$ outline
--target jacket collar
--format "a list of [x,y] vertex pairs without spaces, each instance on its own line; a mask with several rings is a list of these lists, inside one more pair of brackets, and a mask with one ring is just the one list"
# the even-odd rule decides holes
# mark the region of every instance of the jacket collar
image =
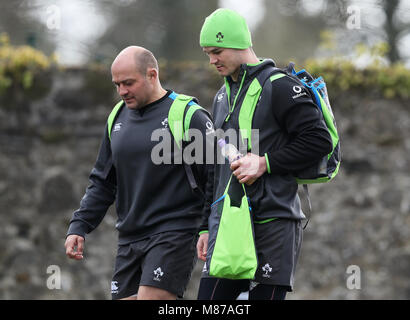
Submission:
[[[236,82],[240,83],[242,81],[242,77],[245,75],[248,79],[244,79],[246,80],[254,78],[258,72],[264,69],[268,66],[274,67],[276,66],[275,62],[271,59],[260,59],[260,62],[256,64],[247,64],[245,63],[240,65],[240,71],[238,76],[238,80]],[[230,76],[226,77],[230,85],[234,82]]]

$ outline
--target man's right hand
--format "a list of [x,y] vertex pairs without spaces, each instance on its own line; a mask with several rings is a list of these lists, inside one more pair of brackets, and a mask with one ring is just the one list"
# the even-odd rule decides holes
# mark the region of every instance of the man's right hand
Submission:
[[66,250],[66,254],[69,258],[79,260],[83,259],[84,241],[84,237],[77,235],[69,235],[66,239],[65,246]]
[[202,234],[201,234],[198,240],[197,245],[197,255],[200,260],[205,261],[206,261],[206,258],[208,246],[209,233],[207,232]]

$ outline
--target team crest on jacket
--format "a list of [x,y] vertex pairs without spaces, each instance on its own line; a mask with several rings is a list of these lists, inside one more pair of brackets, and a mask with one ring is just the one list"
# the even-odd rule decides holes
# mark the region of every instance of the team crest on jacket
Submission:
[[168,118],[165,118],[161,123],[163,126],[163,130],[167,128],[168,128]]

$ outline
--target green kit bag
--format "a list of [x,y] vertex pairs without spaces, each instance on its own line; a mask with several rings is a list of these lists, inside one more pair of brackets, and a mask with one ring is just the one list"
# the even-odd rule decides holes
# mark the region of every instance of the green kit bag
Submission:
[[[256,250],[254,242],[254,234],[253,225],[251,217],[251,211],[245,189],[236,179],[232,179],[232,174],[223,195],[212,206],[211,220],[220,225],[216,228],[216,233],[210,234],[208,250],[213,252],[208,255],[209,259],[208,264],[209,275],[220,278],[235,279],[253,279],[258,265]],[[242,187],[230,188],[231,181]],[[237,202],[238,206],[233,205],[232,198],[237,198]],[[236,194],[232,195],[231,190]]]

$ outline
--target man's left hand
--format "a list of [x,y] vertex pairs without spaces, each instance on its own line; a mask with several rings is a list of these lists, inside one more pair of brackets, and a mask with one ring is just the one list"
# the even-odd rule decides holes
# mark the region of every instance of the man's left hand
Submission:
[[236,176],[240,183],[246,183],[247,185],[251,185],[267,170],[266,161],[265,157],[261,157],[255,154],[249,153],[247,155],[231,163],[231,170],[233,170],[233,174]]

